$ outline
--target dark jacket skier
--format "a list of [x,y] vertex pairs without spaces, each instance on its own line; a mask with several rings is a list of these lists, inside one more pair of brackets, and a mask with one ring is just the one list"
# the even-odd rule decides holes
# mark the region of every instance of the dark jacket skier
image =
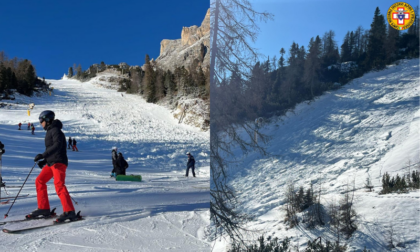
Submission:
[[71,137],[69,137],[68,144],[68,149],[71,149],[73,144],[71,143],[73,143]]
[[116,160],[117,165],[117,169],[115,170],[116,176],[121,175],[126,175],[126,171],[125,171],[128,167],[129,166],[125,159],[124,158],[121,152],[119,152],[118,155],[117,162]]
[[72,143],[72,145],[73,149],[71,150],[76,151],[74,150],[78,151],[77,146],[76,147],[77,142],[75,138],[73,138]]
[[1,156],[2,158],[2,154],[6,153],[5,152],[4,145],[0,140],[0,160],[2,160]]
[[193,176],[194,178],[195,176],[195,160],[193,156],[192,156],[190,152],[187,152],[188,159],[187,164],[186,175],[184,176],[188,177],[189,171],[190,167],[191,168]]
[[38,166],[42,169],[35,182],[37,194],[38,209],[37,209],[25,217],[29,219],[34,218],[41,215],[46,216],[50,216],[50,208],[46,183],[54,177],[54,181],[55,189],[62,205],[64,213],[57,218],[55,222],[63,222],[68,219],[73,220],[77,219],[75,212],[75,210],[65,184],[66,171],[68,164],[65,135],[62,131],[63,124],[59,120],[55,120],[55,115],[53,111],[46,110],[42,112],[39,117],[39,121],[46,132],[45,139],[45,149],[44,153],[36,155],[34,161],[38,162]]
[[118,156],[117,151],[117,147],[113,147],[112,152],[112,159],[113,169],[111,173],[111,177],[116,177],[116,176],[115,172],[116,174],[117,164],[117,160]]
[[0,140],[0,187],[4,187],[4,183],[2,181],[1,171],[2,165],[2,156],[5,152],[4,145]]

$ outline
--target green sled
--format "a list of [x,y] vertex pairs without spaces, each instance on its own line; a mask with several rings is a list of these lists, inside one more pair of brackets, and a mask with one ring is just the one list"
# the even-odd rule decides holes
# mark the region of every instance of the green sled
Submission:
[[141,175],[117,175],[116,180],[119,181],[136,181],[140,182],[142,179]]

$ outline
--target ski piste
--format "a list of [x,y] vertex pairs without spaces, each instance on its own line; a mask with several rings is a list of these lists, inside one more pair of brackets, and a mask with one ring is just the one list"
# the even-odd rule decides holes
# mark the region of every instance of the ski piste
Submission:
[[67,224],[83,220],[85,219],[80,215],[80,210],[77,214],[77,217],[78,219],[71,221],[59,222],[53,221],[52,223],[44,225],[33,227],[24,228],[14,229],[3,229],[1,230],[5,233],[18,233],[20,232],[32,230],[44,228],[58,225]]
[[35,220],[44,219],[48,219],[56,217],[56,213],[55,212],[56,208],[55,207],[52,211],[51,209],[50,215],[45,217],[45,216],[36,217],[28,219],[23,219],[7,221],[0,222],[0,225],[4,225],[8,223],[15,223],[28,221]]

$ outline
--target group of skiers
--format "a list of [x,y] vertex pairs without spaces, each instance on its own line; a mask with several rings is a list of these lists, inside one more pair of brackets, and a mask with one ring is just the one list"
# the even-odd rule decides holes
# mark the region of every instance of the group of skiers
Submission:
[[[28,122],[27,126],[27,130],[32,130],[32,135],[34,135],[35,128],[33,124],[34,123],[30,123]],[[21,130],[22,123],[19,123],[18,126],[19,126],[18,130]]]
[[[71,198],[65,184],[66,170],[68,166],[67,147],[77,151],[76,140],[69,138],[67,146],[65,136],[62,131],[63,125],[61,121],[55,118],[55,113],[49,110],[45,110],[39,116],[39,121],[41,125],[46,132],[45,139],[45,151],[35,156],[34,161],[39,167],[41,171],[35,181],[37,196],[37,200],[38,208],[26,216],[27,219],[33,219],[42,216],[47,217],[51,215],[47,189],[47,182],[54,178],[54,183],[56,192],[61,202],[63,209],[63,213],[54,221],[59,222],[63,222],[67,220],[73,221],[79,218],[76,214]],[[113,168],[111,177],[115,177],[119,175],[125,175],[128,164],[120,151],[117,155],[118,150],[115,146],[112,150],[112,160]],[[190,167],[195,178],[195,158],[188,152],[187,154],[188,158],[186,174],[185,176],[188,177]],[[5,152],[4,145],[0,141],[0,162],[2,156]],[[0,185],[4,186],[1,176],[1,165],[0,168]],[[21,123],[19,123],[19,129],[21,129]]]
[[[118,148],[113,146],[112,150],[111,155],[112,153],[112,159],[113,169],[111,172],[111,177],[115,178],[119,175],[126,175],[126,170],[129,166],[127,162],[124,158],[121,152],[118,152]],[[187,152],[188,159],[187,163],[187,167],[185,177],[188,177],[190,168],[194,177],[196,177],[195,170],[195,160],[193,156],[192,156],[190,152]]]
[[68,149],[72,149],[72,151],[75,151],[75,149],[78,153],[78,149],[76,145],[77,143],[77,142],[75,138],[71,139],[73,138],[69,137],[68,144]]

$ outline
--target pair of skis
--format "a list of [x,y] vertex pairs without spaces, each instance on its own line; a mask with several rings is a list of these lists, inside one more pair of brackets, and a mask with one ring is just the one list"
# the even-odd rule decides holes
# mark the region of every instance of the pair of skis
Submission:
[[[17,233],[25,231],[39,229],[53,226],[58,225],[71,223],[77,221],[84,220],[84,218],[80,215],[80,211],[76,214],[76,219],[71,221],[61,222],[52,221],[51,223],[39,226],[23,228],[13,229],[3,229],[1,230],[5,233]],[[10,223],[16,223],[29,221],[33,220],[48,219],[52,219],[56,217],[55,208],[50,212],[50,215],[31,218],[29,219],[24,219],[8,221],[0,222],[0,225],[4,225]]]

